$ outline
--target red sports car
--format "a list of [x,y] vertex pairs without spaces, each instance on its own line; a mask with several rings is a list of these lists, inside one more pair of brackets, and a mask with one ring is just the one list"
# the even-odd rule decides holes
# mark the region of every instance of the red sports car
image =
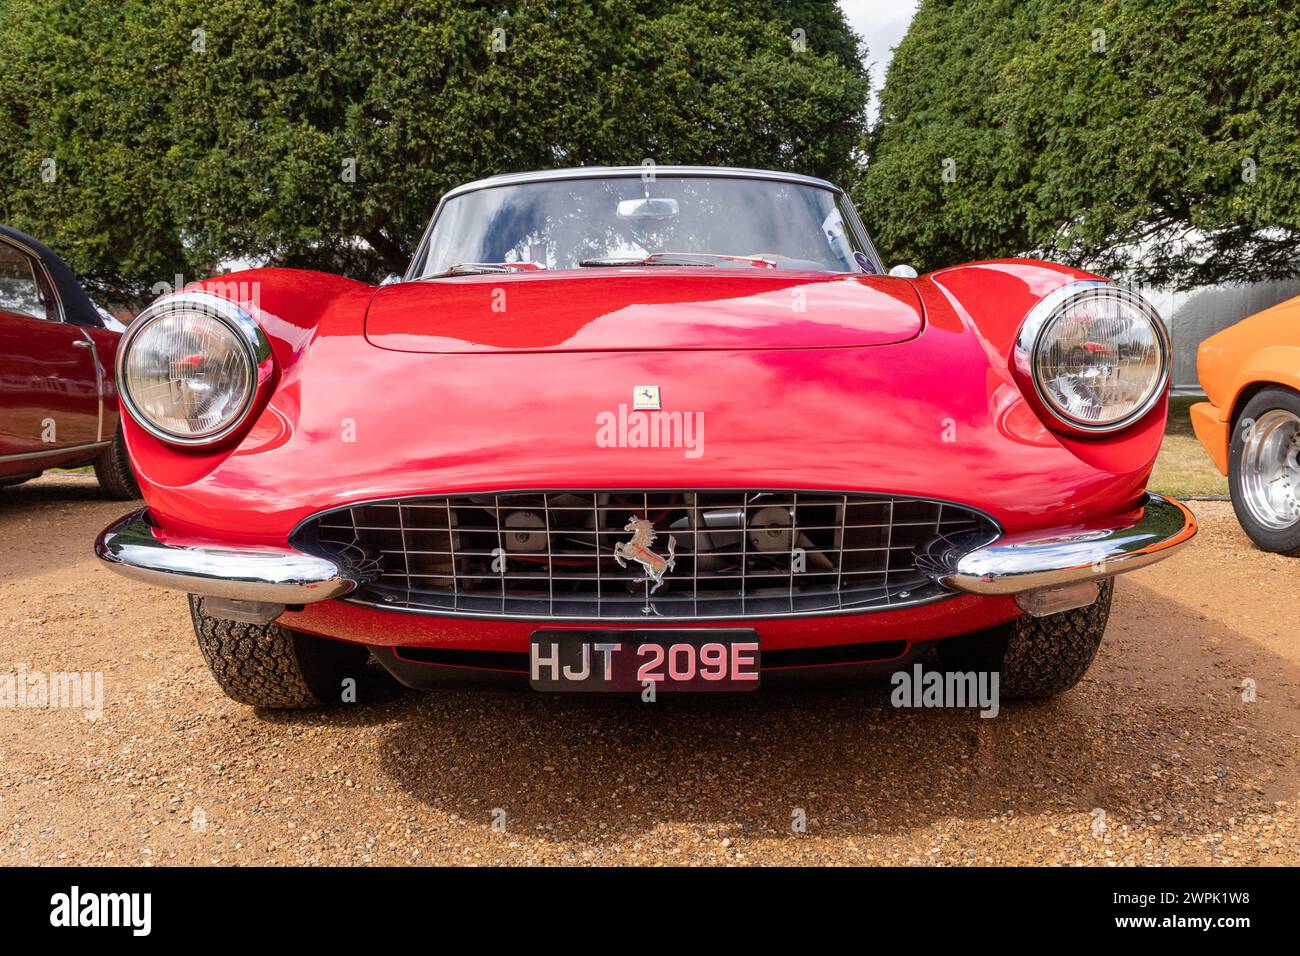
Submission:
[[496,176],[445,194],[404,278],[376,286],[323,274],[270,268],[228,275],[159,299],[129,327],[117,361],[127,440],[148,507],[113,523],[97,541],[98,556],[123,575],[187,592],[200,649],[228,695],[259,706],[294,707],[347,699],[349,681],[371,654],[405,684],[424,687],[451,673],[506,672],[546,690],[747,690],[775,671],[897,661],[935,648],[946,668],[999,670],[1003,696],[1048,696],[1073,686],[1089,666],[1107,623],[1113,576],[1155,562],[1192,538],[1196,524],[1184,505],[1144,490],[1165,427],[1169,345],[1161,320],[1141,296],[1071,268],[1026,259],[975,263],[918,277],[905,266],[886,273],[852,204],[829,182],[787,173],[692,167],[581,168]]
[[101,487],[108,498],[125,499],[139,497],[119,425],[118,403],[112,373],[120,332],[91,302],[66,264],[52,251],[28,235],[0,225],[0,487],[21,484],[49,468],[93,465]]

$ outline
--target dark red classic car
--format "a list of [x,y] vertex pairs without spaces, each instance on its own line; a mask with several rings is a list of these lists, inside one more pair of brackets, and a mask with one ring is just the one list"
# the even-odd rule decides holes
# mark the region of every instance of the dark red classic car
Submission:
[[1142,296],[1075,269],[1029,259],[977,263],[922,275],[884,267],[846,194],[817,178],[750,170],[663,167],[565,170],[495,177],[454,189],[444,197],[404,279],[376,286],[314,272],[268,269],[227,275],[158,300],[131,325],[117,361],[129,447],[148,506],[105,529],[96,552],[116,572],[187,593],[201,649],[221,687],[236,700],[279,708],[338,701],[369,654],[413,687],[450,672],[514,674],[545,690],[749,689],[775,671],[897,661],[936,648],[945,667],[999,671],[1003,696],[1043,697],[1071,688],[1089,666],[1107,623],[1113,577],[1166,556],[1196,533],[1183,505],[1145,490],[1164,430],[1170,346],[1161,320]]
[[105,495],[121,499],[139,497],[119,425],[119,408],[112,372],[121,331],[93,305],[67,265],[45,245],[16,230],[0,225],[0,486],[14,485],[38,476],[45,468],[93,466]]

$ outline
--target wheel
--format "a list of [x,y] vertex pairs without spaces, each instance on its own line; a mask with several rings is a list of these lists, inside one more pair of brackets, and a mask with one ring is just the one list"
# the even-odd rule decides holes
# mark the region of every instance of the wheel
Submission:
[[203,655],[212,674],[226,695],[237,701],[258,707],[278,709],[302,709],[343,702],[346,680],[360,681],[370,653],[363,646],[298,633],[274,623],[263,625],[238,622],[206,614],[202,597],[188,596],[193,626]]
[[1243,409],[1232,434],[1229,459],[1229,479],[1232,503],[1241,526],[1261,550],[1286,554],[1300,554],[1300,393],[1278,387],[1264,390],[1253,396]]
[[94,462],[94,470],[102,492],[108,498],[114,500],[128,500],[140,497],[140,492],[127,453],[122,431],[120,425],[112,442]]
[[1038,699],[1052,697],[1074,687],[1087,671],[1101,642],[1108,619],[1113,591],[1113,579],[1101,581],[1098,599],[1091,605],[1039,618],[1026,615],[1006,625],[940,642],[938,649],[941,664],[946,671],[999,671],[999,695],[1009,699]]

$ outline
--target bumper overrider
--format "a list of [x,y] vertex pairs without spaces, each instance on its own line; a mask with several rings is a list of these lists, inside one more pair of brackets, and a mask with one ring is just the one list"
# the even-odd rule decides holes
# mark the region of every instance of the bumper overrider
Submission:
[[917,565],[939,583],[956,591],[975,594],[1014,596],[1025,611],[1039,616],[1086,605],[1096,596],[1095,582],[1144,567],[1171,555],[1197,533],[1196,519],[1185,505],[1175,499],[1148,492],[1141,506],[1123,518],[1094,523],[1093,527],[1016,533],[1001,536],[991,542],[971,545],[960,539],[935,539],[917,558]]
[[342,597],[367,581],[373,572],[345,566],[341,561],[304,553],[295,549],[262,547],[235,548],[179,538],[156,528],[147,508],[126,515],[101,532],[96,542],[96,555],[114,571],[140,582],[216,599],[231,618],[266,623],[279,615],[286,607]]
[[[1042,616],[1089,604],[1096,598],[1098,581],[1147,566],[1168,556],[1195,536],[1196,519],[1182,502],[1149,492],[1138,507],[1124,515],[1075,527],[1002,534],[991,540],[979,535],[938,536],[916,552],[915,567],[949,591],[988,596],[1012,596],[1027,613]],[[116,572],[136,580],[209,598],[226,617],[257,622],[272,621],[287,608],[343,597],[374,579],[377,570],[368,562],[310,554],[288,547],[231,547],[176,535],[156,527],[146,508],[119,519],[102,532],[96,542],[96,555]]]

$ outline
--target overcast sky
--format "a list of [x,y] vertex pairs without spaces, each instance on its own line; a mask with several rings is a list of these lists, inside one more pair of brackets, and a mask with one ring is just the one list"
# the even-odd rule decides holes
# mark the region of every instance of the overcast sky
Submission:
[[885,70],[892,54],[892,50],[902,39],[918,5],[919,0],[840,0],[840,5],[850,24],[866,41],[868,48],[868,62],[871,68],[872,100],[869,111],[870,117],[874,121],[877,109],[875,95],[883,83]]

